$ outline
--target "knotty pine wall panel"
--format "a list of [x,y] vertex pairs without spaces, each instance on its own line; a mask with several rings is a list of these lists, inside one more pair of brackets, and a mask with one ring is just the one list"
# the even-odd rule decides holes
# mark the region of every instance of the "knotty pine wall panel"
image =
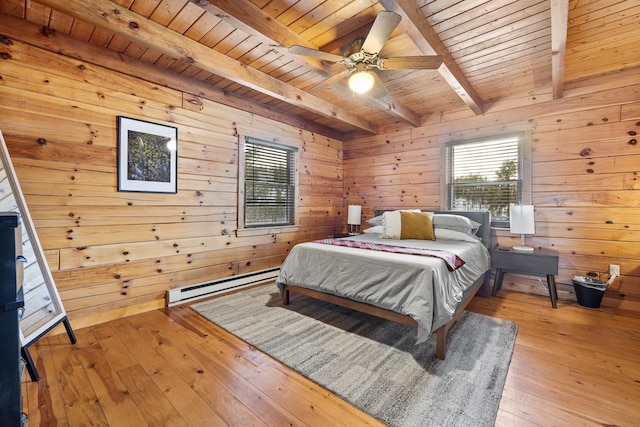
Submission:
[[[1,48],[9,55],[2,62],[0,92],[3,102],[0,124],[29,208],[65,307],[75,328],[130,314],[163,306],[165,293],[169,289],[280,265],[293,244],[343,231],[343,199],[342,142],[220,105],[171,88],[163,87],[15,41]],[[297,164],[299,180],[298,209],[299,231],[237,237],[239,138],[245,135],[281,142],[298,147]],[[117,139],[116,118],[118,114],[178,127],[178,194],[117,192]]]
[[[570,121],[560,115],[556,116],[559,123],[565,123],[562,129],[533,133],[534,148],[532,171],[533,200],[537,213],[547,227],[540,228],[533,240],[539,239],[562,253],[565,258],[560,267],[566,276],[565,283],[570,283],[569,279],[573,274],[584,275],[586,271],[600,274],[602,278],[608,279],[609,264],[619,264],[623,276],[615,281],[612,290],[606,295],[617,298],[606,300],[610,304],[638,308],[636,304],[624,303],[624,298],[640,295],[640,198],[637,193],[638,184],[637,179],[640,168],[640,150],[634,138],[640,130],[639,117],[631,115],[626,119],[622,119],[622,111],[627,105],[621,105],[614,108],[587,110],[581,119]],[[549,213],[559,211],[560,215],[550,218]],[[574,214],[575,209],[579,209],[580,216]],[[588,116],[595,112],[599,117]]]
[[363,217],[370,217],[378,207],[428,207],[437,208],[440,204],[440,147],[426,138],[411,139],[409,130],[403,130],[395,133],[379,136],[377,143],[375,137],[368,136],[345,143],[344,161],[345,173],[345,193],[350,203],[363,205]]
[[[640,130],[640,102],[613,101],[621,92],[638,93],[640,86],[626,82],[626,89],[600,84],[589,92],[589,87],[581,88],[579,97],[549,102],[531,109],[522,108],[495,112],[479,116],[446,120],[407,131],[390,131],[383,135],[354,137],[345,141],[344,166],[346,202],[363,204],[363,218],[371,217],[375,209],[404,207],[436,209],[444,206],[445,201],[441,157],[446,142],[524,131],[531,142],[531,195],[536,217],[536,235],[527,239],[527,243],[536,247],[556,250],[560,253],[558,282],[562,298],[574,298],[571,278],[575,275],[600,274],[603,279],[608,279],[609,264],[620,264],[622,275],[607,292],[604,304],[640,313],[640,171],[640,146],[637,141]],[[504,288],[549,295],[537,279],[519,275],[506,275]],[[511,246],[519,242],[519,236],[513,236],[506,230],[493,230],[493,245]]]

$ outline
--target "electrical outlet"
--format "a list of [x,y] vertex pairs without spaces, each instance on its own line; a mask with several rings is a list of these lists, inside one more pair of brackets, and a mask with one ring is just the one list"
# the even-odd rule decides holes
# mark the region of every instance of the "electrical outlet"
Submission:
[[617,276],[620,276],[620,267],[621,266],[617,265],[610,264],[610,268],[609,273],[612,277],[613,275]]

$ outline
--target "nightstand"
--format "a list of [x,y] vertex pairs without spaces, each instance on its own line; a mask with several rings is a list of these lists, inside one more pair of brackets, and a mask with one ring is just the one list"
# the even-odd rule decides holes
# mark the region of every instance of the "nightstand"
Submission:
[[558,255],[555,251],[541,250],[536,249],[532,252],[524,252],[505,247],[500,247],[491,250],[492,260],[492,266],[496,268],[496,273],[493,291],[493,297],[501,289],[504,276],[504,273],[515,273],[542,277],[546,276],[552,307],[556,309],[557,293],[555,277],[558,273]]

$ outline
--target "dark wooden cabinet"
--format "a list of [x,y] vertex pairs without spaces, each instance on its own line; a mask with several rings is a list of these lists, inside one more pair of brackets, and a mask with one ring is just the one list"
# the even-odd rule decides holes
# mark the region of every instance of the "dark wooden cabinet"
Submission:
[[0,213],[0,220],[0,420],[2,425],[11,426],[20,426],[22,421],[22,404],[21,397],[19,323],[19,311],[24,305],[22,294],[22,265],[20,261],[22,242],[19,215],[10,213]]

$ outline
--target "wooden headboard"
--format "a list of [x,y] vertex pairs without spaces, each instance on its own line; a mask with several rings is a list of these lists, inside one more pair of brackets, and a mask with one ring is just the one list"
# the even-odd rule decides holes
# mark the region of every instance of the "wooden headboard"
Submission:
[[[436,210],[436,211],[424,209],[423,211],[433,212],[436,214],[451,214],[464,216],[472,220],[481,224],[481,225],[476,234],[480,238],[487,249],[491,249],[491,216],[489,211],[485,210],[458,211],[448,210]],[[375,216],[381,215],[386,211],[392,210],[390,209],[386,209],[382,210],[375,210]]]

